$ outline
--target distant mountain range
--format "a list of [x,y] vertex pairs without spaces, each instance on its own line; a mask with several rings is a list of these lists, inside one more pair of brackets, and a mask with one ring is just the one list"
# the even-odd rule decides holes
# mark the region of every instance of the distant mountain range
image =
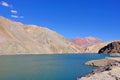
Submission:
[[[64,37],[56,32],[51,30],[47,28],[34,25],[26,25],[19,22],[16,22],[3,17],[0,17],[0,55],[5,55],[22,54],[55,54],[72,53],[98,53],[101,49],[101,51],[108,52],[105,50],[113,49],[113,48],[114,47],[109,47],[110,42],[104,42],[100,39],[92,37],[80,38],[76,38],[72,40],[69,40]],[[104,47],[108,45],[108,47],[104,48]],[[115,50],[120,50],[118,49],[114,49]],[[116,51],[114,52],[119,52],[120,51]],[[119,44],[118,42],[117,45]],[[119,48],[118,46],[117,48]],[[111,51],[113,52],[115,51]]]
[[89,46],[100,43],[101,43],[105,42],[101,40],[101,39],[93,37],[89,36],[91,37],[79,38],[75,38],[71,40],[72,42],[80,46],[86,47]]

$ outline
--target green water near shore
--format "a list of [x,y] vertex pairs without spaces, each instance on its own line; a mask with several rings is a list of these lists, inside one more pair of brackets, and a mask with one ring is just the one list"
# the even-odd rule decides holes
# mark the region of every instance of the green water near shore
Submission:
[[109,57],[108,55],[100,54],[60,54],[46,55],[40,54],[42,55],[14,55],[0,56],[0,80],[76,80],[78,76],[79,77],[82,76],[96,68],[94,67],[84,65],[85,62],[91,60],[95,59],[99,59],[107,57]]

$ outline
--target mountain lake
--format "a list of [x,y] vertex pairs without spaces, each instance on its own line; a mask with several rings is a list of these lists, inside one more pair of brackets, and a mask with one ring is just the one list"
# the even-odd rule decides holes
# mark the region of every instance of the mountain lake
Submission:
[[104,54],[41,54],[37,55],[6,55],[0,56],[0,80],[77,80],[78,77],[82,76],[87,73],[91,72],[92,70],[96,69],[96,67],[86,66],[85,63],[86,62],[90,60],[99,59],[106,58],[104,57],[109,57],[108,55]]

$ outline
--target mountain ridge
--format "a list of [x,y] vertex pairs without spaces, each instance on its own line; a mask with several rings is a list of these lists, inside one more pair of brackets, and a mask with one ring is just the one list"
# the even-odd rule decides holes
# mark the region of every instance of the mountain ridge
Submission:
[[[35,25],[27,25],[20,22],[16,22],[5,18],[0,16],[0,49],[0,55],[4,55],[19,54],[53,54],[74,53],[98,53],[100,49],[104,48],[106,46],[110,43],[112,42],[119,41],[119,40],[110,41],[108,42],[104,42],[100,39],[96,38],[89,36],[91,37],[81,38],[75,39],[72,41],[67,39],[63,36],[52,30],[50,30],[50,29]],[[80,39],[80,45],[79,45],[74,42],[72,42],[76,40]],[[82,42],[84,43],[81,43]]]
[[0,43],[1,45],[0,50],[0,54],[46,54],[63,53],[80,53],[82,52],[82,48],[74,44],[62,36],[55,32],[47,28],[42,27],[33,25],[25,25],[19,22],[12,21],[3,17],[0,17]]
[[71,41],[76,44],[80,46],[81,46],[85,47],[90,46],[95,44],[105,42],[101,40],[101,39],[90,36],[83,38],[78,38],[80,37],[72,39]]

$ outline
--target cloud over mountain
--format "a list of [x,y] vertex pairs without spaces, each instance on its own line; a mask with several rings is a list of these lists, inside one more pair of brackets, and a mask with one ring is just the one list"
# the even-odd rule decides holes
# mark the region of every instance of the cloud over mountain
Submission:
[[17,10],[11,10],[11,13],[16,14],[17,12]]
[[11,17],[14,18],[25,18],[23,16],[19,15],[18,16],[18,11],[15,9],[14,9],[12,5],[5,1],[1,1],[0,4],[2,6],[9,8],[11,13]]
[[6,3],[8,2],[2,1],[1,0],[0,4],[5,7],[10,7],[10,4]]
[[12,18],[25,18],[23,16],[11,15]]

